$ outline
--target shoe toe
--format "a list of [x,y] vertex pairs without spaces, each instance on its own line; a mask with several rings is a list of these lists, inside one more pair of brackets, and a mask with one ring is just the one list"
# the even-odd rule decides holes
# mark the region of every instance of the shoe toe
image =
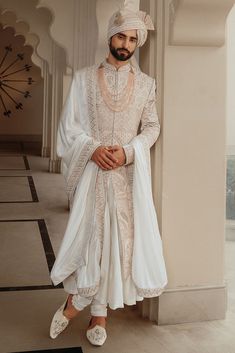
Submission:
[[88,329],[86,335],[91,344],[99,346],[103,345],[107,337],[107,334],[105,328],[101,326],[97,325],[92,328],[93,329]]

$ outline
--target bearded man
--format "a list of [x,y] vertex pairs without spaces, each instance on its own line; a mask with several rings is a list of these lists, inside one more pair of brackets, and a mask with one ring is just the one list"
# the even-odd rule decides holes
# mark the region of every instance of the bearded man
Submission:
[[51,273],[51,278],[55,286],[62,282],[67,295],[66,300],[56,312],[51,323],[50,336],[55,339],[67,326],[70,320],[91,303],[91,317],[86,335],[89,341],[95,345],[102,345],[108,336],[106,331],[107,305],[112,309],[123,308],[124,304],[133,305],[144,299],[159,296],[163,291],[167,283],[167,277],[156,213],[153,202],[151,184],[150,149],[160,135],[160,126],[155,105],[155,80],[142,72],[138,66],[133,64],[133,55],[136,48],[142,46],[146,40],[148,29],[153,30],[151,18],[142,11],[133,12],[124,8],[111,17],[108,28],[109,55],[102,63],[77,71],[74,76],[68,97],[64,106],[58,131],[57,152],[62,159],[62,172],[66,179],[67,190],[70,203],[70,215],[65,234],[56,260]]

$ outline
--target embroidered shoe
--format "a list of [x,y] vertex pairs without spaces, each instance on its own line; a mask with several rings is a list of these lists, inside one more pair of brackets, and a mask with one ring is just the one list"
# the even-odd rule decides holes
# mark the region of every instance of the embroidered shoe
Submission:
[[[96,325],[92,328],[87,330],[86,334],[87,338],[91,344],[98,346],[102,346],[104,343],[107,337],[106,329],[103,327],[99,325]],[[92,320],[91,318],[89,325],[90,325]]]
[[63,314],[63,312],[66,307],[68,299],[68,296],[66,300],[56,312],[53,317],[50,328],[50,337],[54,339],[67,327],[70,321],[70,320],[66,318]]

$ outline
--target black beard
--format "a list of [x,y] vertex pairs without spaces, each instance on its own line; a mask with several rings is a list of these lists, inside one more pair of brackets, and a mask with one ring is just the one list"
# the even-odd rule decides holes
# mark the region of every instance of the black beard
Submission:
[[[126,61],[130,59],[134,53],[134,51],[132,52],[130,52],[126,49],[120,48],[116,48],[112,46],[111,42],[110,41],[109,48],[111,53],[114,57],[115,58],[120,61]],[[124,51],[129,55],[127,55],[124,53],[119,53],[120,50]]]

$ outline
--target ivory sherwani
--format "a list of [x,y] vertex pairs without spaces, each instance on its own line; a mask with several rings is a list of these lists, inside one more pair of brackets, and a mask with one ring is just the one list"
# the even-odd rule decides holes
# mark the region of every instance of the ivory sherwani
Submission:
[[[146,75],[129,63],[117,69],[105,60],[101,65],[96,65],[76,72],[62,115],[58,133],[58,155],[62,157],[62,170],[67,182],[67,189],[71,205],[71,213],[65,234],[55,263],[50,275],[55,285],[63,281],[65,290],[70,293],[89,296],[99,293],[100,302],[109,304],[111,308],[123,307],[123,303],[132,304],[146,297],[153,297],[161,294],[167,282],[166,272],[156,214],[154,208],[151,187],[150,148],[156,141],[161,131],[155,104],[155,80]],[[126,158],[126,164],[112,170],[102,170],[91,159],[92,154],[99,145],[119,145],[124,147]],[[130,70],[134,77],[134,86],[129,100],[125,102],[122,109],[114,110],[107,103],[100,78],[100,70],[102,70],[105,88],[118,99],[127,89]]]

